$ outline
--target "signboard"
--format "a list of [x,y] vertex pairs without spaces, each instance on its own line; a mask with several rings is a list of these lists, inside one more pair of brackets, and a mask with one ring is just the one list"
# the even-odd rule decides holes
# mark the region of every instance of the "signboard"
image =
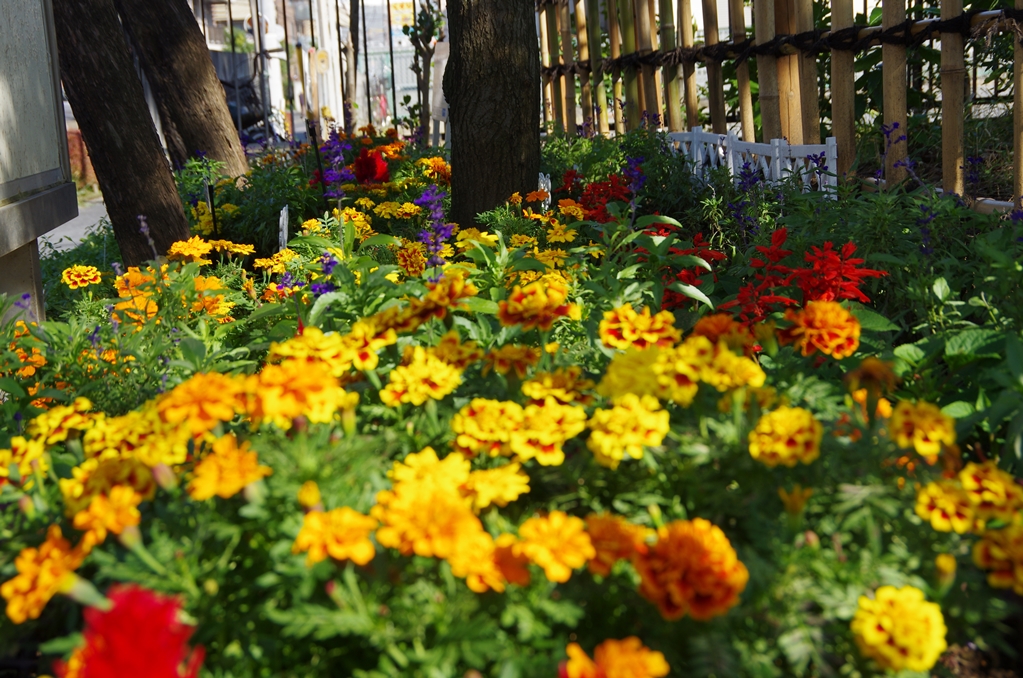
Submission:
[[413,2],[404,0],[391,2],[391,27],[400,30],[406,25],[412,25],[414,22]]

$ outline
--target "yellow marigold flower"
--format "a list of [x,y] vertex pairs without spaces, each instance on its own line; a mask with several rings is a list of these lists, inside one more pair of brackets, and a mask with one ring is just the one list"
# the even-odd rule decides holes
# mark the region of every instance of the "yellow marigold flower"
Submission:
[[792,516],[797,516],[802,514],[806,504],[815,491],[811,488],[804,488],[798,483],[794,485],[791,493],[782,487],[778,487],[778,495],[782,502],[787,513]]
[[587,424],[592,431],[586,445],[594,454],[597,462],[614,470],[626,455],[636,459],[642,458],[645,447],[659,446],[669,429],[669,413],[662,409],[656,398],[648,395],[643,396],[627,393],[615,399],[612,409],[597,409]]
[[205,257],[212,251],[212,246],[207,242],[198,236],[194,236],[185,241],[178,241],[172,244],[167,253],[168,260],[175,261],[196,262],[200,264],[208,264],[213,262]]
[[422,158],[415,163],[424,168],[423,175],[429,179],[445,184],[450,183],[451,173],[451,167],[442,157],[432,157],[428,158]]
[[301,225],[301,229],[310,233],[311,234],[316,234],[321,232],[324,230],[317,218],[305,220]]
[[519,379],[524,379],[529,368],[535,366],[539,361],[541,354],[539,349],[527,346],[510,344],[491,351],[485,355],[483,359],[485,363],[482,373],[485,377],[491,369],[502,376],[513,371]]
[[165,464],[171,466],[183,463],[187,457],[190,434],[188,427],[165,423],[151,401],[138,410],[134,410],[118,417],[100,417],[95,420],[92,427],[83,434],[83,448],[87,458],[112,459],[127,457],[135,458],[149,467]]
[[645,553],[637,553],[632,560],[641,578],[640,593],[657,605],[664,619],[673,620],[688,615],[697,620],[705,620],[725,613],[739,602],[739,596],[745,588],[749,577],[747,569],[737,556],[729,541],[720,528],[701,518],[674,521],[657,530],[657,540]]
[[424,481],[451,491],[457,490],[469,481],[470,469],[470,462],[457,452],[440,459],[432,447],[426,447],[418,453],[413,453],[406,456],[404,460],[394,462],[392,470],[387,473],[395,484],[410,482],[420,483]]
[[716,313],[701,317],[693,328],[691,336],[704,336],[715,346],[723,341],[729,349],[748,355],[757,341],[748,327],[737,321],[729,313]]
[[405,482],[396,484],[393,490],[377,493],[377,504],[371,511],[371,515],[380,521],[381,526],[376,533],[377,541],[383,546],[397,549],[404,555],[416,554],[425,557],[447,558],[454,554],[459,543],[468,536],[473,537],[483,531],[480,521],[460,495],[446,487],[432,483]]
[[211,240],[207,242],[216,252],[226,252],[230,254],[238,254],[244,256],[254,254],[256,248],[252,245],[235,243],[228,240]]
[[538,202],[542,202],[548,199],[550,195],[546,190],[540,189],[540,190],[529,192],[526,197],[524,201],[534,203]]
[[803,310],[788,309],[784,319],[793,323],[791,327],[781,332],[779,338],[783,344],[794,344],[805,357],[817,351],[841,359],[852,355],[858,347],[861,327],[857,318],[836,301],[817,301],[808,302]]
[[424,243],[414,242],[408,242],[402,248],[398,250],[395,256],[399,266],[407,277],[418,277],[422,275],[425,270],[427,262],[425,247]]
[[531,256],[542,263],[550,269],[554,269],[563,266],[568,255],[567,251],[559,248],[554,249],[540,250],[535,247]]
[[957,440],[953,418],[942,413],[936,405],[925,402],[913,403],[901,400],[894,409],[889,426],[896,443],[901,448],[914,448],[922,457],[936,457],[941,450],[942,445],[952,445]]
[[390,372],[388,385],[380,391],[381,402],[390,407],[395,407],[400,403],[410,403],[417,406],[424,404],[428,399],[440,400],[450,394],[460,385],[462,376],[461,370],[444,362],[418,345],[414,349],[410,364],[398,366]]
[[574,320],[580,320],[581,314],[579,306],[567,302],[568,290],[566,285],[552,281],[545,285],[539,282],[530,284],[522,288],[516,285],[505,301],[499,302],[498,319],[503,326],[521,325],[523,332],[536,328],[545,332],[550,330],[556,320],[562,317],[568,317]]
[[214,276],[195,276],[194,285],[198,300],[192,303],[191,310],[196,313],[205,312],[223,322],[233,320],[225,317],[236,304],[229,302],[223,294],[210,294],[215,291],[226,289],[220,279]]
[[531,379],[523,383],[521,389],[524,395],[534,401],[543,401],[549,396],[563,404],[576,404],[587,405],[591,403],[594,398],[582,392],[594,389],[595,383],[591,380],[582,377],[582,368],[575,366],[565,368],[559,368],[552,372],[539,372]]
[[185,425],[193,437],[199,437],[215,428],[218,424],[230,422],[242,408],[242,380],[230,376],[217,373],[198,373],[157,398],[156,409],[164,422],[174,425]]
[[559,211],[564,216],[573,218],[580,221],[585,219],[585,214],[584,209],[581,204],[571,199],[562,199],[558,201]]
[[303,483],[298,492],[297,497],[300,505],[306,509],[312,509],[322,502],[321,494],[318,486],[316,482],[311,480]]
[[478,348],[476,342],[472,341],[462,342],[457,330],[453,329],[443,335],[436,346],[430,347],[426,350],[443,361],[461,370],[483,358],[483,351]]
[[998,468],[994,461],[989,461],[979,464],[971,461],[959,474],[959,479],[966,494],[981,520],[999,520],[1011,522],[1018,511],[1023,508],[1023,490],[1013,476]]
[[355,205],[360,208],[367,211],[373,208],[375,204],[373,200],[369,198],[364,196],[359,198],[355,200]]
[[672,347],[681,337],[680,331],[674,327],[675,317],[669,310],[652,315],[649,307],[644,307],[641,313],[637,313],[630,303],[609,311],[605,311],[599,326],[600,341],[609,348],[624,350],[630,348],[642,350],[653,346],[664,347]]
[[595,664],[606,678],[659,678],[667,675],[671,669],[661,652],[653,651],[644,646],[639,638],[633,636],[620,640],[609,639],[597,646],[594,651]]
[[205,235],[213,234],[213,217],[206,202],[204,201],[199,201],[196,206],[191,210],[192,216],[196,221],[196,230]]
[[90,547],[104,543],[108,533],[121,534],[126,528],[137,526],[142,519],[138,507],[143,498],[132,487],[125,485],[116,485],[107,492],[93,496],[87,509],[79,512],[74,516],[73,522],[74,528],[87,533],[82,541]]
[[26,433],[33,438],[39,440],[48,446],[67,440],[71,431],[83,431],[91,427],[93,418],[89,413],[93,406],[89,399],[82,397],[77,397],[71,405],[54,406],[29,422]]
[[969,496],[957,481],[946,480],[930,483],[918,491],[915,508],[916,514],[922,519],[930,523],[933,529],[944,532],[954,531],[958,534],[963,534],[982,526],[983,522],[978,522],[975,510]]
[[[670,366],[670,354],[655,347],[643,350],[631,348],[614,356],[597,388],[597,393],[606,398],[613,398],[626,393],[632,393],[636,395],[658,395],[662,393],[670,398],[667,387],[674,382],[674,375],[668,373]],[[660,383],[661,378],[655,368],[660,360],[665,363],[660,368],[665,372],[663,388]],[[697,388],[694,375],[692,395],[695,395]]]
[[492,456],[512,454],[509,447],[512,433],[520,429],[524,420],[524,410],[518,403],[475,398],[452,417],[450,425],[456,436],[453,446],[454,450],[470,458],[483,453]]
[[249,450],[249,442],[244,442],[239,446],[236,437],[231,433],[214,442],[213,451],[197,464],[193,472],[193,477],[188,486],[188,493],[195,501],[203,501],[215,496],[226,499],[232,497],[250,484],[273,473],[269,467],[259,465],[256,453]]
[[[867,405],[869,394],[867,388],[862,388],[852,392],[851,397],[854,403],[860,406],[863,419],[867,420]],[[893,413],[893,409],[890,401],[882,397],[877,399],[875,410],[875,416],[886,419],[891,417]]]
[[[748,386],[756,388],[763,386],[766,380],[766,374],[758,364],[748,357],[737,355],[730,350],[723,340],[714,349],[713,359],[701,366],[699,374],[701,381],[710,385],[722,392],[733,389]],[[695,338],[689,337],[687,344]]]
[[536,238],[525,234],[515,234],[511,236],[510,241],[512,248],[528,247],[529,248],[535,247],[539,244]]
[[856,392],[862,388],[870,393],[873,397],[878,398],[883,394],[894,390],[897,380],[893,370],[893,364],[873,356],[869,356],[861,362],[859,366],[846,374],[844,378],[851,392]]
[[1023,525],[1016,523],[999,530],[986,531],[980,540],[974,544],[972,554],[974,563],[981,569],[988,571],[987,581],[991,587],[1004,589],[1011,588],[1019,595],[1023,595]]
[[71,289],[83,288],[92,285],[101,283],[101,275],[98,269],[93,266],[79,265],[73,265],[62,272],[61,277],[61,281]]
[[377,204],[373,209],[374,214],[386,219],[392,219],[396,217],[398,212],[401,208],[401,204],[392,201],[388,201]]
[[23,549],[15,559],[16,576],[0,585],[0,596],[7,600],[6,613],[15,624],[38,618],[45,606],[55,594],[69,592],[76,579],[74,572],[82,562],[83,554],[77,550],[72,550],[69,542],[63,538],[59,525],[50,525],[46,540],[37,548],[31,547]]
[[288,359],[279,364],[267,364],[258,374],[247,377],[244,386],[246,412],[255,425],[271,423],[285,430],[290,428],[294,419],[302,415],[312,423],[330,423],[340,406],[345,402],[346,392],[340,387],[329,366],[325,363]]
[[546,233],[546,238],[548,243],[571,243],[575,241],[577,233],[576,229],[570,229],[566,226],[556,222],[552,222],[551,227]]
[[509,197],[508,202],[510,204],[516,206],[520,205],[522,202],[522,198],[520,192],[515,192]]
[[375,548],[369,536],[378,525],[377,519],[362,514],[348,507],[342,507],[328,512],[318,511],[311,511],[305,515],[303,525],[292,547],[292,552],[296,554],[306,552],[306,565],[311,566],[324,560],[329,556],[337,561],[350,560],[358,565],[365,565],[375,557]]
[[525,407],[522,427],[512,432],[509,446],[513,453],[522,461],[534,459],[540,464],[546,466],[561,465],[564,461],[563,444],[583,431],[586,425],[586,414],[582,407],[564,405],[549,397],[542,403],[533,403]]
[[503,507],[515,500],[521,495],[529,492],[529,476],[521,471],[521,464],[512,462],[503,466],[492,469],[473,471],[465,484],[464,489],[471,501],[473,507],[477,512],[492,504],[498,506]]
[[352,207],[346,207],[339,211],[335,209],[334,216],[342,223],[351,222],[355,230],[356,237],[360,242],[376,234],[372,227],[372,220],[370,216],[359,211]]
[[299,257],[297,253],[287,247],[274,254],[271,258],[264,258],[256,259],[253,263],[253,267],[264,269],[273,274],[282,274],[286,272],[286,265],[291,261]]
[[419,215],[422,211],[422,207],[410,202],[404,202],[397,211],[398,218],[405,219],[410,219]]
[[935,567],[937,575],[938,585],[943,588],[948,587],[954,582],[957,568],[957,561],[955,556],[948,553],[943,553],[935,557]]
[[466,228],[460,230],[456,237],[456,246],[462,250],[470,249],[475,242],[492,248],[497,246],[499,240],[498,236],[492,235],[488,232],[480,230],[476,228]]
[[151,268],[147,268],[147,273],[142,273],[138,267],[129,267],[125,274],[115,278],[115,284],[119,297],[126,300],[115,304],[115,310],[124,310],[127,317],[133,321],[141,323],[154,317],[158,311],[158,305],[150,298],[154,293],[156,271]]
[[610,574],[615,564],[620,560],[630,560],[636,553],[647,553],[646,539],[653,533],[648,528],[630,523],[620,516],[605,513],[588,515],[586,519],[587,530],[596,554],[586,563],[590,572],[606,577]]
[[560,674],[564,678],[606,678],[606,675],[577,643],[570,643],[565,650],[569,660],[562,662]]
[[39,472],[45,474],[49,469],[48,458],[45,453],[45,445],[41,439],[27,439],[21,436],[15,436],[11,438],[9,449],[0,449],[0,488],[10,480],[10,467],[15,466],[21,478],[20,485],[33,478],[33,468],[38,468]]
[[929,671],[946,648],[946,628],[940,607],[934,603],[927,602],[922,591],[912,586],[905,586],[899,589],[892,586],[882,586],[876,590],[874,600],[861,595],[851,626],[855,641],[863,655],[876,661],[883,669],[898,671],[906,669],[914,671]]
[[72,478],[62,478],[58,480],[65,506],[65,514],[71,517],[88,507],[93,497],[99,494],[109,494],[117,485],[131,487],[144,501],[155,497],[156,483],[150,468],[135,458],[100,459],[90,458],[72,469]]
[[573,570],[583,566],[596,555],[595,551],[582,519],[568,515],[560,511],[554,511],[546,516],[529,518],[519,528],[520,541],[516,549],[533,563],[541,567],[549,581],[560,583],[567,582]]
[[820,453],[820,444],[822,437],[822,426],[808,410],[783,406],[774,411],[764,414],[748,437],[750,455],[771,468],[780,464],[790,467],[795,466],[797,462],[808,464],[816,460]]

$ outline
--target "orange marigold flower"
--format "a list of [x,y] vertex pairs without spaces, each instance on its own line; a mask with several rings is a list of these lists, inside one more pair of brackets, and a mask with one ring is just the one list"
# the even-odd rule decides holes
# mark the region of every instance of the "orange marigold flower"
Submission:
[[563,444],[583,431],[586,426],[586,411],[581,407],[560,404],[553,398],[549,397],[542,403],[534,403],[524,407],[522,427],[511,433],[510,449],[521,460],[535,459],[539,464],[547,466],[561,465],[564,461]]
[[215,496],[227,499],[233,496],[250,484],[273,473],[269,467],[259,465],[256,453],[249,450],[249,443],[244,441],[240,447],[234,434],[229,434],[214,442],[212,453],[205,457],[194,469],[194,476],[188,486],[188,493],[195,501],[203,501]]
[[1005,589],[1012,588],[1018,595],[1023,595],[1023,524],[1016,523],[999,530],[986,531],[982,538],[974,544],[972,554],[974,563],[980,568],[988,572],[987,581],[992,587]]
[[662,311],[651,316],[650,308],[646,307],[638,314],[630,303],[605,312],[599,326],[599,332],[602,343],[609,348],[622,349],[635,348],[641,350],[654,346],[665,348],[672,346],[681,339],[681,332],[674,327],[675,317],[670,311]]
[[101,281],[101,275],[98,269],[93,266],[79,265],[74,265],[62,271],[61,281],[71,289],[83,288],[90,285],[99,284]]
[[215,428],[218,424],[230,422],[242,408],[242,380],[218,373],[200,373],[194,375],[161,396],[156,400],[156,408],[164,422],[176,425],[185,424],[190,430],[192,437],[199,437]]
[[923,457],[933,458],[939,454],[943,445],[952,445],[957,440],[953,418],[942,413],[936,405],[925,402],[912,403],[907,401],[901,401],[895,406],[890,423],[890,429],[897,445],[901,448],[913,448]]
[[998,468],[993,460],[979,464],[972,462],[966,465],[958,476],[964,490],[981,520],[999,520],[1011,522],[1019,510],[1023,508],[1023,490],[1012,475]]
[[294,419],[302,415],[311,423],[331,423],[337,411],[348,403],[348,394],[339,384],[327,363],[288,359],[279,364],[267,364],[258,374],[247,377],[244,384],[245,411],[256,426],[262,423],[271,423],[285,430],[290,428]]
[[509,344],[491,351],[484,356],[484,365],[481,373],[486,376],[491,369],[497,373],[504,375],[514,371],[519,379],[524,379],[529,368],[534,366],[538,363],[541,356],[540,349],[522,345]]
[[462,374],[461,370],[441,360],[420,346],[413,348],[411,362],[407,365],[399,365],[389,373],[389,383],[379,393],[382,402],[389,407],[396,407],[401,403],[410,403],[417,406],[422,405],[429,399],[440,400],[454,391],[461,383]]
[[791,467],[795,466],[798,461],[808,465],[819,457],[822,434],[822,426],[808,410],[783,406],[762,416],[754,429],[748,435],[750,456],[773,468],[779,464]]
[[462,371],[483,357],[483,352],[474,341],[462,342],[457,330],[453,329],[443,335],[436,346],[428,348],[427,351],[444,362]]
[[659,678],[668,674],[670,669],[662,653],[650,650],[636,637],[629,637],[622,640],[608,639],[594,649],[594,660],[590,659],[578,644],[570,643],[565,651],[570,659],[559,666],[559,678]]
[[591,573],[607,577],[618,560],[630,560],[637,553],[647,553],[646,538],[653,533],[650,529],[630,523],[620,516],[603,513],[586,516],[587,531],[595,551],[595,556],[588,561],[587,566]]
[[426,268],[427,260],[425,253],[425,244],[417,242],[411,242],[406,244],[398,250],[395,256],[399,266],[407,277],[418,277],[422,275]]
[[779,334],[780,341],[784,344],[794,344],[805,357],[819,351],[838,360],[852,355],[858,347],[861,327],[857,318],[837,302],[831,301],[811,301],[801,310],[788,309],[784,318],[794,324]]
[[91,427],[95,415],[88,414],[92,408],[91,401],[83,397],[77,397],[71,405],[65,405],[55,406],[31,420],[25,432],[33,438],[39,440],[48,446],[67,440],[73,431],[84,431]]
[[482,454],[493,456],[511,454],[510,443],[513,432],[520,430],[524,421],[524,409],[515,402],[475,398],[452,417],[450,425],[456,436],[454,443],[454,450],[470,458]]
[[947,632],[940,606],[935,603],[927,602],[921,590],[911,586],[905,586],[899,589],[892,586],[882,586],[876,590],[873,600],[862,595],[858,602],[858,608],[850,625],[856,643],[863,655],[873,659],[884,669],[895,671],[906,669],[914,671],[929,671],[947,647],[945,637]]
[[560,583],[567,582],[573,570],[583,566],[589,560],[595,557],[596,553],[589,536],[586,532],[583,520],[560,511],[554,511],[546,516],[529,518],[519,528],[520,542],[517,547],[518,552],[543,569],[549,581]]
[[45,446],[42,440],[36,439],[27,439],[21,436],[12,436],[9,449],[0,449],[0,488],[9,481],[11,467],[16,467],[22,483],[28,481],[32,478],[34,469],[38,469],[41,473],[45,473],[49,470],[48,457],[45,453]]
[[526,203],[531,203],[542,202],[550,198],[550,194],[545,190],[542,189],[530,192],[529,192],[525,198]]
[[729,313],[717,313],[704,316],[698,320],[692,331],[692,336],[705,336],[714,346],[723,341],[731,350],[741,352],[749,355],[757,342],[749,327],[737,321]]
[[580,320],[581,312],[578,305],[567,302],[568,289],[565,284],[550,279],[544,284],[540,282],[531,283],[523,287],[515,285],[507,300],[499,302],[498,318],[502,325],[507,326],[521,325],[523,332],[538,328],[542,331],[549,331],[556,320],[566,316],[574,320]]
[[637,553],[632,560],[641,577],[640,594],[657,605],[664,619],[673,620],[688,615],[697,620],[705,620],[725,613],[739,602],[739,594],[744,590],[749,578],[747,569],[737,556],[729,541],[720,528],[701,518],[675,521],[659,529],[656,541],[645,554]]
[[814,493],[813,488],[803,488],[798,482],[793,488],[791,492],[782,487],[778,487],[778,495],[782,502],[786,512],[791,516],[799,516],[803,511],[807,502]]
[[328,512],[311,511],[305,515],[303,525],[292,547],[292,553],[307,552],[306,563],[311,566],[326,559],[328,555],[336,561],[350,560],[358,565],[364,565],[374,558],[375,548],[369,537],[378,524],[376,519],[362,514],[348,507],[342,507]]
[[142,518],[138,508],[143,498],[132,487],[125,485],[116,485],[107,492],[93,496],[87,509],[79,512],[74,516],[73,522],[74,528],[87,533],[82,541],[91,547],[103,543],[108,533],[120,534],[127,528],[137,526]]
[[873,356],[868,356],[862,360],[859,366],[846,374],[845,379],[850,391],[855,392],[863,388],[870,394],[877,398],[886,393],[893,391],[897,382],[897,378],[893,370],[893,364]]
[[185,241],[178,241],[172,244],[167,253],[168,260],[173,261],[196,262],[200,264],[208,264],[213,262],[205,258],[213,249],[212,245],[197,235]]
[[50,525],[46,539],[38,548],[31,547],[23,549],[15,559],[14,563],[18,575],[0,585],[0,595],[7,601],[6,614],[16,624],[38,618],[45,606],[55,594],[69,592],[76,579],[74,572],[82,562],[84,554],[76,549],[72,549],[70,543],[63,537],[59,525]]
[[589,405],[593,400],[592,396],[582,394],[596,387],[593,381],[582,377],[582,368],[575,366],[566,368],[559,368],[552,372],[542,372],[535,374],[533,378],[523,383],[521,389],[523,394],[533,401],[540,402],[544,401],[547,397],[551,397],[563,404],[572,404]]

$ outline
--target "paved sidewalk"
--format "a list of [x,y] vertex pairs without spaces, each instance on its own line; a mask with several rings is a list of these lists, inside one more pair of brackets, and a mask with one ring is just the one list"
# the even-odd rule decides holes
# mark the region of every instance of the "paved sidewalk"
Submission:
[[41,237],[40,242],[50,242],[57,250],[68,250],[79,244],[89,230],[103,218],[107,216],[105,204],[100,200],[79,204],[79,216]]

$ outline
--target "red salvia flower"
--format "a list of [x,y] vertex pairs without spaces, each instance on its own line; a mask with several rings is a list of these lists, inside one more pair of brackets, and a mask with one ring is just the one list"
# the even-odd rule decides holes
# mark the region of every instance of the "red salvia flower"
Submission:
[[554,189],[554,194],[566,194],[572,196],[576,195],[580,186],[584,180],[584,176],[575,169],[569,169],[563,174],[562,183],[558,188]]
[[[84,636],[85,644],[80,652],[82,678],[123,678],[130,676],[153,678],[196,678],[204,656],[204,650],[200,647],[190,651],[187,642],[194,629],[183,624],[177,618],[182,605],[176,598],[166,597],[135,585],[114,586],[108,594],[113,606],[107,611],[89,607],[84,613],[86,625]],[[58,666],[57,674],[63,676],[67,668]]]
[[629,189],[622,181],[621,177],[613,174],[606,182],[593,182],[587,185],[583,191],[580,201],[586,213],[587,218],[602,223],[610,222],[614,218],[607,212],[606,205],[610,202],[624,202],[629,200]]
[[390,180],[389,168],[381,152],[370,152],[368,148],[363,147],[354,162],[354,171],[357,181],[364,184],[369,183],[384,183]]
[[831,301],[853,299],[866,303],[870,299],[859,289],[864,278],[885,276],[888,272],[863,268],[864,259],[852,257],[856,249],[855,243],[850,242],[844,245],[839,252],[834,251],[833,242],[826,242],[822,248],[812,247],[812,252],[805,253],[805,260],[811,265],[807,268],[795,269],[791,274],[788,285],[793,283],[803,291],[804,303],[817,300]]

